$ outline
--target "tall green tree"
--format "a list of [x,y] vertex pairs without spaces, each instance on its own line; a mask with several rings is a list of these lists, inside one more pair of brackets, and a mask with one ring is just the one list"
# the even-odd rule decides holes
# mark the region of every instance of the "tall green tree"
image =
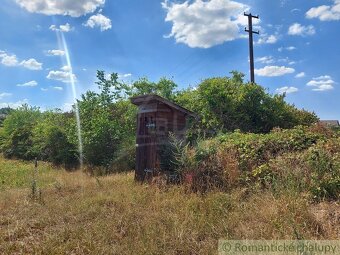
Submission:
[[114,157],[118,152],[122,140],[133,133],[134,128],[130,121],[133,121],[130,117],[135,113],[131,113],[132,105],[124,103],[125,99],[130,92],[130,88],[126,85],[118,80],[118,75],[114,73],[107,78],[103,71],[98,71],[97,74],[98,81],[96,83],[100,92],[89,91],[82,95],[78,103],[80,113],[81,125],[81,132],[83,140],[84,158],[88,164],[99,166],[109,166]]
[[200,117],[200,121],[198,125],[199,130],[209,134],[215,134],[219,132],[230,132],[239,129],[245,132],[253,132],[257,133],[264,132],[268,132],[275,127],[287,128],[291,128],[297,125],[310,125],[318,120],[317,116],[313,113],[308,112],[304,110],[299,110],[285,101],[285,95],[271,95],[260,85],[249,83],[244,83],[243,79],[244,75],[234,71],[231,77],[223,77],[211,78],[204,80],[194,89],[189,89],[179,92],[176,98],[176,101],[187,108],[196,112]]
[[0,138],[1,142],[1,150],[6,157],[12,158],[33,159],[36,155],[33,150],[33,130],[35,126],[38,122],[41,117],[41,113],[38,107],[31,107],[25,104],[12,112],[7,116],[3,123],[3,127],[1,130]]
[[163,77],[157,82],[158,83],[149,81],[147,78],[142,78],[135,82],[131,84],[131,90],[127,94],[134,96],[149,94],[156,94],[170,100],[173,100],[175,96],[175,92],[177,87],[177,85],[173,80]]

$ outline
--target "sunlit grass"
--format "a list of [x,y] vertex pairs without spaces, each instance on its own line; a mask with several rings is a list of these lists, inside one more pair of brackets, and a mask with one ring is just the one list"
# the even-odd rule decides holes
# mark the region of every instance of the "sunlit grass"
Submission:
[[[22,161],[13,160],[13,161],[6,160],[2,157],[0,157],[0,190],[4,191],[3,190],[11,188],[29,188],[33,179],[34,175],[34,162]],[[39,185],[45,186],[50,184],[54,182],[58,174],[55,170],[56,169],[49,164],[45,163],[39,163],[38,176]]]
[[258,192],[250,193],[246,190],[236,189],[229,193],[211,192],[203,196],[188,192],[182,187],[175,186],[159,188],[155,186],[143,185],[134,182],[132,172],[97,178],[93,178],[81,172],[67,172],[62,169],[53,169],[49,164],[39,164],[38,186],[42,191],[42,200],[32,200],[29,189],[33,171],[33,164],[19,161],[9,161],[1,158],[0,173],[5,182],[0,193],[0,254],[216,254],[218,238],[237,239],[272,239],[323,238],[338,239],[337,226],[332,226],[323,218],[317,219],[314,212],[328,209],[337,210],[338,204],[323,204],[320,210],[302,197],[293,197],[289,194],[274,196],[269,192]]

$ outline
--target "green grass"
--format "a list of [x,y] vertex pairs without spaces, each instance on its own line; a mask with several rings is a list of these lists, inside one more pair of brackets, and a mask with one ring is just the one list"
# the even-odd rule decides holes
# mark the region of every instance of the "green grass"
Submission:
[[339,204],[333,203],[312,204],[304,197],[291,194],[274,195],[268,191],[251,191],[244,189],[235,189],[228,193],[210,192],[203,196],[189,192],[183,187],[174,186],[164,187],[134,183],[132,172],[97,178],[93,178],[79,171],[71,173],[61,169],[54,169],[48,164],[40,164],[39,169],[38,186],[42,191],[41,201],[30,199],[30,185],[32,178],[33,164],[19,161],[11,161],[0,158],[0,174],[5,182],[1,187],[0,198],[0,254],[158,254],[216,254],[218,238],[233,239],[338,239],[340,231],[333,213],[339,213]]
[[[33,179],[34,173],[34,162],[22,161],[12,161],[6,160],[0,157],[0,192],[12,188],[29,188]],[[57,175],[56,168],[49,164],[45,163],[39,163],[39,168],[38,175],[39,185],[45,186],[50,184],[54,182]]]

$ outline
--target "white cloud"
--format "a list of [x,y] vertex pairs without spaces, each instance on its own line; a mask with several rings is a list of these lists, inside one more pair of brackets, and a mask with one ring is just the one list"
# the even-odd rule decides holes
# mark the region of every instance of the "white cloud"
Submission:
[[323,5],[316,7],[314,7],[307,11],[306,16],[306,17],[310,19],[314,18],[318,18],[322,21],[327,21],[340,20],[340,0],[334,0],[334,4],[332,5]]
[[54,71],[55,70],[50,71],[46,78],[48,79],[60,81],[66,83],[70,83],[71,81],[71,79],[72,77],[75,82],[77,79],[75,75],[76,74],[71,73],[69,68],[66,67],[68,66],[65,66],[60,69],[62,70],[58,70]]
[[302,26],[302,25],[298,23],[294,23],[289,27],[288,34],[291,35],[302,35],[300,36],[314,35],[316,32],[314,26],[311,25],[307,26]]
[[48,50],[47,53],[48,56],[63,56],[65,55],[65,51],[61,50]]
[[288,57],[284,57],[286,58],[282,58],[278,59],[278,62],[286,62],[290,61]]
[[265,34],[266,35],[260,36],[262,37],[258,40],[257,44],[273,44],[277,42],[278,41],[278,37],[275,35],[269,35],[269,36]]
[[46,88],[41,88],[41,91],[45,92],[49,90]]
[[42,70],[42,66],[43,64],[38,62],[38,61],[32,58],[31,59],[22,61],[20,64],[21,65],[28,69],[33,70]]
[[71,67],[66,65],[66,66],[61,67],[61,70],[66,72],[70,72],[71,71]]
[[302,78],[306,76],[304,72],[302,72],[298,73],[295,77],[296,78]]
[[127,78],[132,76],[132,74],[131,73],[128,73],[124,74],[119,74],[118,77],[121,78]]
[[290,87],[286,86],[284,87],[283,87],[276,89],[276,93],[281,94],[285,94],[283,93],[287,94],[294,93],[298,91],[298,88],[294,87]]
[[24,104],[28,104],[28,99],[23,99],[25,100],[21,100],[16,102],[6,102],[0,103],[0,108],[4,108],[9,107],[13,109],[15,109],[20,107]]
[[297,48],[293,46],[288,46],[290,47],[282,47],[278,48],[278,51],[281,52],[284,50],[291,51],[298,49]]
[[63,91],[63,87],[57,86],[51,88],[55,89],[53,90]]
[[314,78],[310,81],[307,84],[307,86],[313,87],[312,91],[325,91],[334,89],[334,85],[335,83],[329,75],[324,75],[326,76],[322,76]]
[[64,103],[62,107],[62,111],[67,112],[71,111],[73,109],[74,103]]
[[75,29],[72,27],[71,27],[69,23],[64,24],[66,25],[60,25],[59,27],[55,25],[52,25],[48,28],[53,31],[69,32]]
[[[243,28],[243,27],[248,26],[248,17],[244,15],[244,12],[240,12],[237,16],[234,22],[239,25]],[[260,22],[260,18],[258,19],[253,19],[253,28],[254,30],[258,30],[262,27],[258,26],[257,26]],[[246,6],[246,11],[249,10],[249,6]],[[243,29],[242,30],[243,32]]]
[[258,58],[257,59],[256,57],[255,62],[259,62],[265,64],[271,64],[275,62],[275,61],[272,56],[266,56]]
[[59,26],[60,30],[60,31],[65,32],[69,32],[74,29],[69,25],[69,23],[64,24],[66,25],[61,25]]
[[296,72],[295,71],[295,69],[293,68],[282,66],[266,66],[263,68],[259,69],[255,69],[255,74],[260,75],[258,76],[273,77],[280,76],[292,73]]
[[19,61],[16,55],[12,54],[10,55],[4,51],[0,51],[0,55],[1,63],[6,66],[13,67],[18,66],[22,66],[28,69],[33,70],[41,70],[43,64],[38,62],[38,61],[33,58],[26,60],[24,60],[19,63]]
[[288,46],[290,47],[286,47],[286,50],[291,51],[298,49],[297,48],[293,46]]
[[17,84],[18,87],[34,87],[38,85],[38,83],[34,80],[32,81],[21,84]]
[[16,3],[20,5],[23,8],[32,13],[39,13],[47,15],[68,15],[74,17],[78,17],[89,13],[93,13],[96,9],[104,4],[106,0],[16,0]]
[[243,12],[248,10],[249,6],[235,1],[227,0],[219,0],[201,1],[203,0],[186,1],[182,3],[172,2],[166,0],[161,4],[167,13],[165,21],[172,22],[172,27],[171,32],[166,38],[173,37],[177,43],[183,43],[192,48],[207,48],[240,38],[239,32],[240,26],[244,24],[244,17],[241,19]]
[[12,96],[12,94],[10,93],[3,92],[5,93],[0,93],[0,99],[2,99],[6,97]]
[[99,13],[98,14],[91,16],[84,25],[85,26],[93,28],[95,27],[99,27],[101,31],[104,31],[112,28],[111,20],[105,16]]
[[6,66],[11,66],[11,67],[19,65],[18,64],[18,60],[16,56],[17,55],[7,55],[6,53],[2,53],[5,54],[1,56],[2,60],[1,58],[1,63]]

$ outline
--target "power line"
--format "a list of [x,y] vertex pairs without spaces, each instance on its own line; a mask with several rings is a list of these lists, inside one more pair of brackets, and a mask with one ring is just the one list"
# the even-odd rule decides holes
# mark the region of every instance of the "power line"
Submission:
[[253,42],[253,34],[259,34],[259,31],[253,31],[252,19],[254,18],[258,20],[259,16],[253,16],[250,12],[249,14],[243,13],[245,14],[243,15],[248,17],[248,29],[246,28],[245,27],[245,31],[249,33],[249,50],[250,70],[251,82],[254,83],[255,83],[254,66],[254,61]]

